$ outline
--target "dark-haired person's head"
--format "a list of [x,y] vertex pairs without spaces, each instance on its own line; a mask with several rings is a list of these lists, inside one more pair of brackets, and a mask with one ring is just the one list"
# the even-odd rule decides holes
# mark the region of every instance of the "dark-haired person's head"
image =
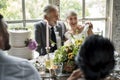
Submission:
[[91,35],[93,36],[88,37],[84,43],[81,47],[81,48],[78,55],[77,54],[76,60],[77,64],[81,69],[83,72],[85,76],[85,79],[88,80],[99,80],[105,78],[113,69],[115,64],[114,55],[114,50],[115,50],[113,45],[110,41],[109,39],[105,38],[101,37],[103,36],[95,35]]
[[7,29],[7,25],[5,21],[4,22],[3,17],[0,13],[0,49],[5,50],[9,50],[10,49],[9,40],[9,35]]

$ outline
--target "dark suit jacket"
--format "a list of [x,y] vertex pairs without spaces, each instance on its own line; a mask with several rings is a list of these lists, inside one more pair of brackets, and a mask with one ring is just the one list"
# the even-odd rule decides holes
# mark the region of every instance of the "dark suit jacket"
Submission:
[[[36,40],[38,44],[37,51],[38,51],[40,55],[45,55],[46,53],[45,46],[46,48],[46,22],[43,20],[40,21],[35,24],[35,40]],[[59,32],[59,36],[61,37],[62,43],[61,43],[63,46],[63,41],[65,40],[64,33],[65,35],[66,29],[65,24],[63,22],[59,21],[56,26],[55,26],[57,31]],[[50,30],[49,31],[51,34]]]

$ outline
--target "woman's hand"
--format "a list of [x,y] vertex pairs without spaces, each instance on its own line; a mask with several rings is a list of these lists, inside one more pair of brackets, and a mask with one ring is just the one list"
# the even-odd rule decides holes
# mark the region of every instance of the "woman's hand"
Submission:
[[85,25],[89,25],[89,28],[92,29],[93,29],[93,24],[90,22],[86,22]]
[[79,70],[81,69],[78,69],[74,71],[73,72],[67,80],[76,80],[82,77],[83,75],[83,73]]
[[84,24],[89,25],[89,27],[88,32],[87,30],[88,36],[89,36],[94,34],[92,30],[93,28],[93,24],[90,22],[88,22]]

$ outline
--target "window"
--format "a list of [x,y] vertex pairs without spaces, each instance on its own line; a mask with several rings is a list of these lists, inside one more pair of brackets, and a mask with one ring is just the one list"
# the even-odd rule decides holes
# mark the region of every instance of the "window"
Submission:
[[48,4],[48,0],[0,0],[0,13],[4,15],[5,19],[8,23],[9,29],[12,29],[18,27],[27,27],[32,30],[32,37],[34,37],[33,34],[34,36],[33,31],[34,31],[33,28],[34,30],[33,26],[34,22],[38,21],[38,20],[42,19],[43,15],[43,7],[44,7]]
[[105,18],[106,8],[106,0],[85,0],[85,17],[88,18]]
[[[9,29],[16,27],[30,27],[33,31],[33,26],[34,22],[36,22],[43,18],[43,8],[52,1],[57,1],[55,0],[1,0],[0,3],[0,13],[4,15],[5,19],[8,23]],[[63,0],[59,0],[58,3],[56,4],[60,4],[60,6],[58,5],[60,10],[60,16],[61,20],[65,20],[65,15],[66,11],[71,10],[75,10],[78,14],[79,22],[82,23],[86,22],[87,21],[91,21],[93,23],[94,27],[93,31],[102,35],[105,35],[106,19],[106,12],[107,0]],[[60,1],[60,3],[59,2]]]
[[11,20],[9,21],[14,20],[22,20],[23,16],[22,18],[22,0],[0,0],[0,13],[4,15],[6,21],[7,20]]
[[60,18],[63,20],[65,20],[66,16],[65,18],[66,15],[64,14],[66,14],[68,10],[75,10],[77,13],[79,18],[82,18],[82,0],[60,0]]
[[26,18],[27,20],[34,19],[39,19],[43,17],[43,8],[48,4],[48,0],[29,0],[31,1],[25,0],[25,6]]
[[94,26],[93,25],[94,30],[93,28],[94,33],[98,34],[105,35],[105,31],[106,17],[106,2],[108,1],[104,0],[59,0],[61,1],[60,4],[60,15],[62,20],[65,20],[65,15],[66,11],[71,10],[71,9],[76,11],[78,15],[78,17],[81,23],[82,20],[82,24],[83,23],[87,21],[91,21],[92,22]]

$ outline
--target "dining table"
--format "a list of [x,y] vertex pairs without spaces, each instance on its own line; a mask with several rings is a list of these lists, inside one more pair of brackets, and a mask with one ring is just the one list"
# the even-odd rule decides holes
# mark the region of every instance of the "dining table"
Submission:
[[[40,65],[45,65],[44,62],[45,56],[38,56],[36,55],[34,59],[29,61],[33,64],[40,64],[38,65],[34,65],[37,69],[40,75],[42,80],[67,80],[67,79],[71,74],[70,73],[66,74],[60,72],[56,74],[49,74],[51,73],[44,71],[46,70],[45,66],[40,67],[42,66]],[[107,80],[120,80],[120,55],[119,54],[115,52],[115,58],[116,64],[113,70],[110,74],[106,79]],[[84,79],[79,79],[82,80]],[[51,55],[53,55],[52,53]]]

